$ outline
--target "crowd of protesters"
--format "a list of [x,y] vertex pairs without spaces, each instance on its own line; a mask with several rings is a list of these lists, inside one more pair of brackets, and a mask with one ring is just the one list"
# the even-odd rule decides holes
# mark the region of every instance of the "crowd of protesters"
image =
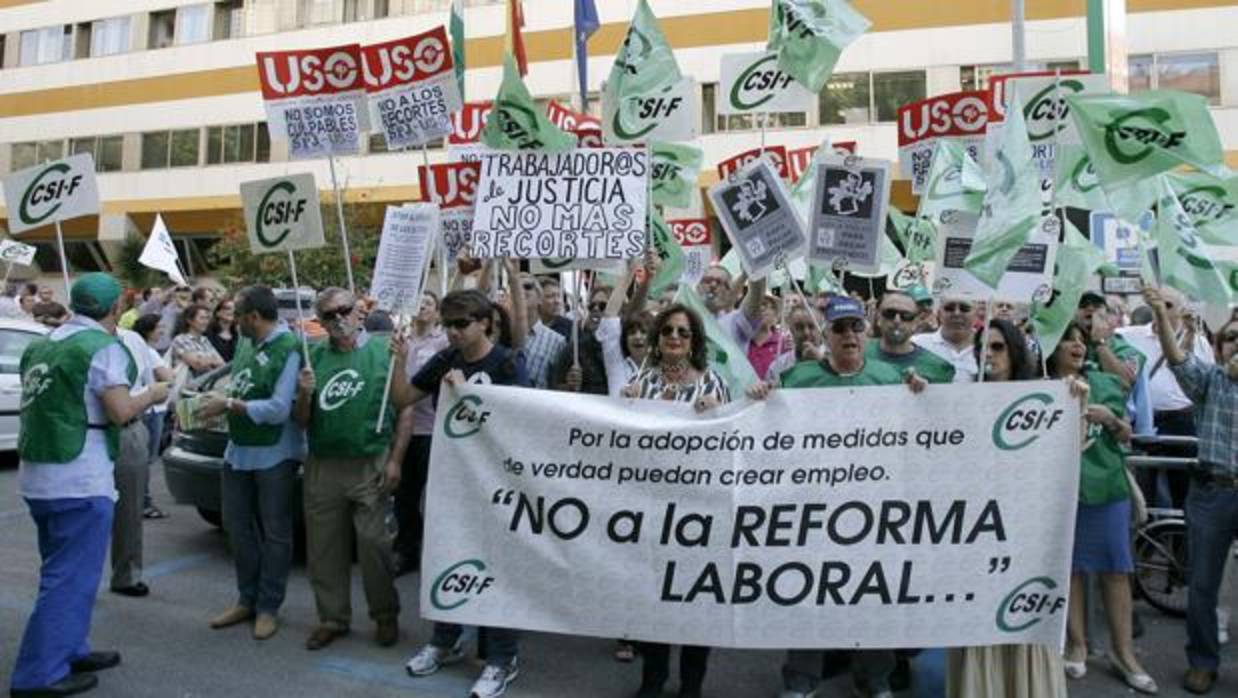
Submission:
[[[1065,380],[1083,407],[1083,443],[1066,646],[1014,645],[943,650],[787,651],[781,697],[814,697],[824,679],[848,671],[857,696],[890,697],[906,664],[920,695],[1056,697],[1089,671],[1084,586],[1089,575],[1099,579],[1109,631],[1111,668],[1131,689],[1148,694],[1159,690],[1136,654],[1133,637],[1131,521],[1140,499],[1186,507],[1191,561],[1185,688],[1206,694],[1216,680],[1219,658],[1218,588],[1238,526],[1238,319],[1208,333],[1189,301],[1173,290],[1146,289],[1141,307],[1128,312],[1124,300],[1088,291],[1061,341],[1047,354],[1036,342],[1025,305],[931,296],[923,287],[885,291],[876,298],[770,289],[711,265],[694,287],[711,319],[674,300],[674,287],[649,297],[654,264],[634,265],[611,286],[595,278],[586,292],[568,293],[558,276],[535,277],[510,261],[462,266],[447,295],[425,291],[417,311],[400,324],[344,288],[319,291],[310,318],[289,326],[270,288],[249,285],[230,295],[205,286],[127,291],[103,273],[83,276],[72,287],[67,308],[52,300],[50,290],[28,284],[7,295],[0,313],[39,321],[52,331],[23,355],[24,400],[19,485],[38,527],[44,586],[25,633],[12,680],[13,696],[69,695],[95,686],[95,672],[120,662],[116,652],[91,652],[87,639],[95,589],[110,540],[113,592],[138,598],[151,592],[142,578],[141,521],[166,516],[149,498],[149,467],[160,451],[170,388],[230,364],[231,388],[200,401],[196,416],[227,421],[229,438],[222,481],[223,520],[235,559],[237,602],[208,621],[215,629],[246,624],[258,641],[276,634],[293,554],[294,481],[302,467],[308,574],[319,618],[304,647],[317,651],[351,633],[351,562],[356,554],[376,644],[390,647],[400,640],[397,576],[418,571],[422,545],[434,526],[422,518],[437,397],[442,384],[481,383],[687,403],[704,413],[732,400],[764,399],[774,390],[904,384],[913,398],[930,383]],[[1131,475],[1124,458],[1132,433],[1198,436],[1198,467],[1189,473]],[[486,666],[470,692],[480,698],[500,696],[520,672],[518,630],[482,627],[476,637]],[[423,677],[466,657],[462,627],[434,622],[428,642],[405,662],[409,675]],[[707,352],[706,321],[714,323],[743,351],[760,380],[743,394],[734,394]],[[671,645],[617,641],[615,659],[642,662],[637,698],[659,696],[670,679]],[[710,648],[681,647],[677,695],[686,698],[703,695]],[[25,374],[36,359],[53,366],[54,380],[34,391]],[[54,423],[61,438],[48,445],[25,436]],[[91,478],[67,480],[64,463],[77,463]],[[393,542],[385,520],[393,510],[398,531]]]

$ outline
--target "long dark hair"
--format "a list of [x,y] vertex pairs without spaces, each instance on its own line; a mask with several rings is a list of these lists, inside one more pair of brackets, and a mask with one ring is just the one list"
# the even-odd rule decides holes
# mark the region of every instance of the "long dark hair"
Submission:
[[[1058,369],[1056,358],[1062,347],[1062,341],[1073,333],[1078,333],[1085,341],[1089,334],[1080,323],[1073,321],[1067,325],[1061,339],[1051,355],[1047,358],[1046,363],[1049,378],[1057,378],[1061,375]],[[1080,376],[1086,376],[1086,365],[1080,369]]]
[[626,358],[630,358],[630,353],[627,340],[630,335],[641,333],[646,336],[647,345],[649,341],[648,337],[650,324],[650,316],[642,312],[632,313],[623,318],[621,326],[621,342],[620,346],[622,355]]
[[204,305],[193,304],[186,307],[179,315],[174,329],[173,336],[177,336],[189,332],[189,324],[194,317],[200,312],[210,313],[210,309]]
[[[1011,368],[1011,374],[1009,380],[1015,381],[1033,379],[1038,377],[1039,370],[1028,347],[1024,333],[1015,325],[1007,320],[992,318],[989,324],[989,328],[997,331],[1001,334],[1006,345]],[[983,343],[987,341],[987,332],[978,332],[974,334],[973,345],[973,353],[978,366],[983,352]],[[979,371],[984,371],[985,366],[979,366]]]
[[219,319],[219,313],[221,308],[226,304],[231,304],[233,307],[233,320],[229,329],[235,333],[236,329],[236,304],[233,298],[229,297],[223,297],[215,306],[211,312],[211,320],[207,329],[206,334],[218,334],[223,327]]
[[698,314],[686,305],[677,303],[661,311],[655,318],[649,333],[649,360],[652,365],[660,365],[662,358],[660,352],[659,339],[663,328],[672,316],[682,313],[688,320],[692,332],[690,352],[688,359],[691,366],[700,372],[707,369],[707,355],[705,331],[703,323]]

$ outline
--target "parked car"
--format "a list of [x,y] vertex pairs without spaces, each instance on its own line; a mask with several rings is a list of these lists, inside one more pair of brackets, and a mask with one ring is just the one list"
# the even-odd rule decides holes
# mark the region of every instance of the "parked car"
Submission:
[[20,424],[20,412],[22,388],[20,372],[20,360],[24,351],[34,340],[47,334],[49,330],[46,326],[32,321],[16,319],[0,319],[0,451],[14,451],[17,447]]

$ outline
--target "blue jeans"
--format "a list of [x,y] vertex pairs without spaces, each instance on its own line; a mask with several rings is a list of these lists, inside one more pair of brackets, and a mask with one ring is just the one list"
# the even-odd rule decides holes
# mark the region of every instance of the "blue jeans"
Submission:
[[1238,488],[1226,488],[1192,479],[1186,501],[1189,565],[1189,591],[1187,615],[1188,640],[1186,648],[1189,663],[1192,668],[1207,671],[1217,671],[1219,663],[1219,647],[1217,613],[1218,592],[1230,546],[1238,532]]
[[283,602],[293,555],[293,496],[298,465],[297,461],[284,461],[272,467],[261,470],[235,470],[231,464],[225,464],[222,481],[223,523],[229,535],[234,557],[240,606],[262,613],[275,614]]
[[12,689],[30,689],[48,686],[65,678],[70,672],[69,662],[86,656],[90,650],[88,638],[94,601],[102,574],[113,517],[113,503],[109,497],[42,500],[26,499],[27,504],[36,525],[41,559],[39,594],[24,633],[11,680]]
[[[492,627],[479,627],[479,648],[488,666],[506,666],[518,655],[519,632],[515,629]],[[460,638],[463,630],[462,625],[435,622],[430,644],[440,648],[452,648]]]

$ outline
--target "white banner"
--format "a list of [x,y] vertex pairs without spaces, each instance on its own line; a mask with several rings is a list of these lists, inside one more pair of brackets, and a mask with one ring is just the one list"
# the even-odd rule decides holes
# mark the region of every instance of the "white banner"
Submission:
[[752,279],[762,278],[782,262],[789,262],[803,255],[806,241],[803,225],[793,207],[783,180],[775,170],[768,159],[757,158],[738,172],[733,179],[722,181],[710,188],[708,193],[713,207],[724,230],[739,254],[743,268]]
[[1022,247],[1008,266],[996,292],[971,274],[963,265],[973,242],[978,220],[977,215],[948,209],[941,213],[937,231],[937,255],[934,266],[933,295],[980,299],[996,298],[1018,303],[1030,303],[1033,299],[1046,301],[1050,292],[1057,246],[1056,218],[1046,218],[1032,231],[1028,243]]
[[317,187],[311,173],[241,183],[240,190],[251,251],[256,254],[322,247],[325,243]]
[[888,161],[830,154],[819,159],[807,258],[812,262],[831,269],[838,262],[851,271],[873,274],[878,272],[881,239],[884,235],[890,195],[892,162]]
[[429,261],[429,254],[439,230],[439,207],[433,203],[413,203],[398,207],[387,206],[369,295],[377,300],[378,307],[393,314],[415,314],[420,304],[421,288],[424,271]]
[[1034,643],[1059,647],[1064,632],[1080,459],[1080,409],[1059,380],[975,385],[935,385],[913,398],[903,386],[776,391],[766,403],[737,402],[698,416],[690,405],[656,400],[638,401],[493,386],[443,390],[431,460],[426,518],[436,524],[424,551],[420,606],[425,617],[443,622],[720,647],[765,648],[905,648]]
[[480,157],[481,172],[472,237],[472,255],[476,257],[515,257],[632,258],[644,250],[646,231],[647,179],[650,165],[648,152],[642,148],[578,149],[558,154],[539,151],[483,151]]
[[643,95],[626,98],[614,104],[604,101],[603,134],[605,143],[613,145],[627,145],[652,141],[675,142],[690,141],[696,138],[700,121],[697,105],[697,86],[694,80],[687,77],[655,94]]
[[0,242],[0,261],[3,261],[11,265],[16,264],[24,266],[29,266],[33,264],[37,250],[35,246],[22,243],[13,240],[3,239]]
[[94,158],[88,152],[60,160],[46,163],[14,172],[3,180],[7,213],[6,223],[10,234],[17,234],[31,229],[82,216],[99,213],[100,207],[95,175]]
[[180,271],[179,255],[161,215],[157,214],[151,233],[147,240],[139,257],[138,262],[145,266],[165,273],[171,280],[180,285],[188,283]]
[[754,53],[724,54],[721,60],[721,77],[716,104],[716,113],[722,115],[762,112],[802,112],[810,110],[816,102],[815,96],[786,73],[778,68],[778,53],[763,51]]

